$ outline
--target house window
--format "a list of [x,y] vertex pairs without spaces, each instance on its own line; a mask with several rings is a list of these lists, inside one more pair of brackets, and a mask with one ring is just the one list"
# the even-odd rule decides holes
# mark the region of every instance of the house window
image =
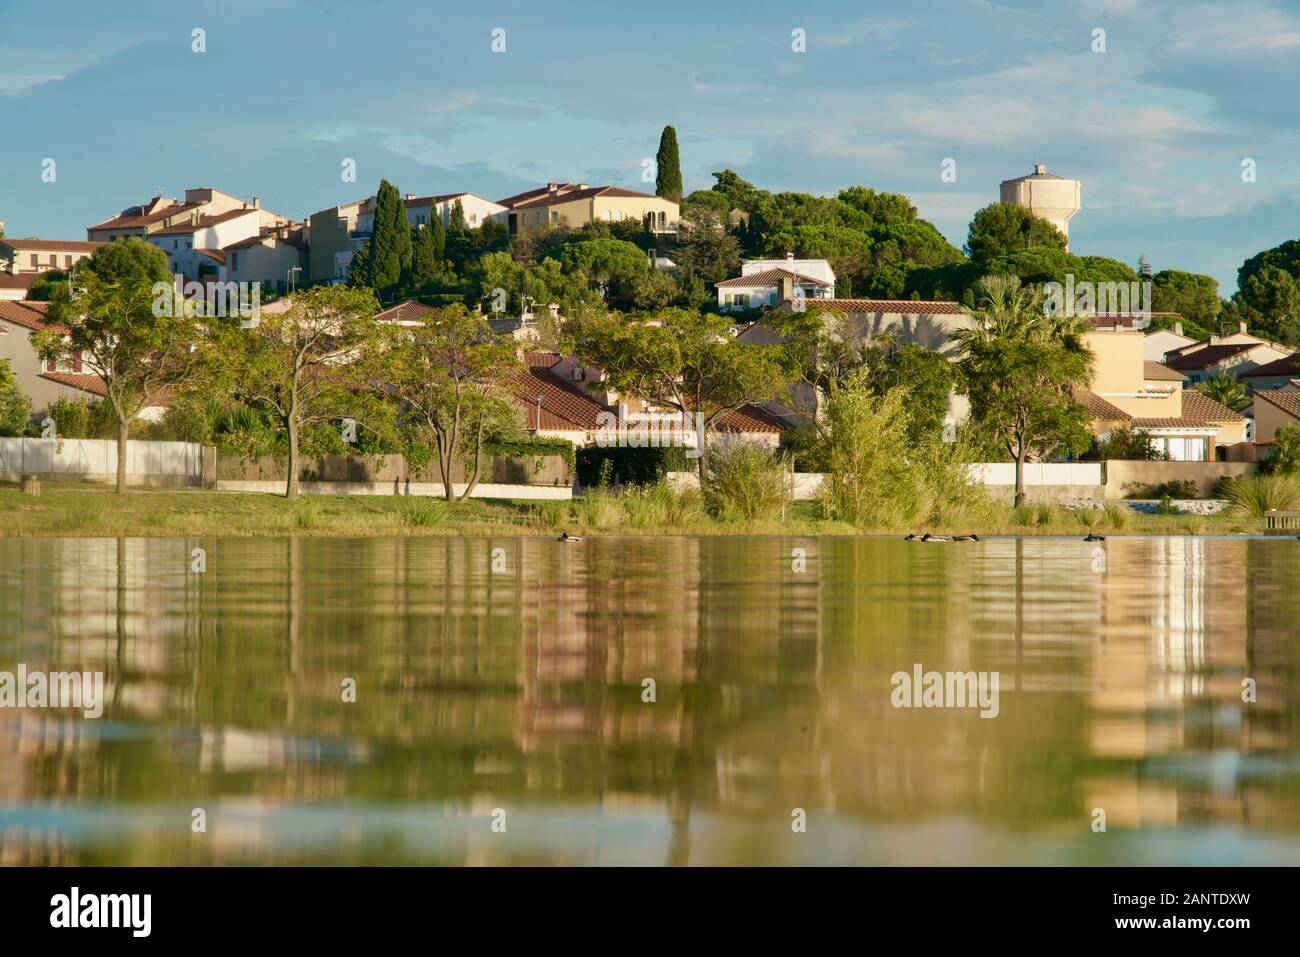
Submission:
[[71,267],[73,259],[72,254],[66,254],[65,257],[65,268]]
[[34,268],[38,268],[38,256],[35,252],[30,255],[30,265]]

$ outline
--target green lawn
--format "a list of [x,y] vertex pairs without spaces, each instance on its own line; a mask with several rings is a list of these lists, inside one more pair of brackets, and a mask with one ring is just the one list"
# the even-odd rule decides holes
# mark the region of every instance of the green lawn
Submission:
[[[709,518],[697,507],[676,512],[652,511],[605,496],[570,502],[533,502],[481,499],[458,505],[427,497],[305,495],[295,503],[273,494],[134,489],[123,499],[106,487],[47,483],[39,497],[24,495],[14,485],[0,486],[0,536],[174,537],[197,536],[275,536],[288,534],[347,537],[397,535],[491,534],[553,535],[562,530],[582,534],[760,534],[827,535],[860,534],[865,531],[820,517],[816,503],[799,501],[790,506],[784,519],[727,523]],[[1261,532],[1261,523],[1245,517],[1141,515],[1116,506],[1106,511],[1072,511],[1057,507],[1038,506],[1022,509],[998,508],[973,527],[864,530],[889,535],[910,531],[943,533],[1018,534],[1248,534]]]

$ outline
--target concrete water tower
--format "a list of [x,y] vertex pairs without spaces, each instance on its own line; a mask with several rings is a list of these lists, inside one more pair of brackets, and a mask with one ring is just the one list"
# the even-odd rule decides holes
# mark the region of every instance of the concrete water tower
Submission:
[[1045,165],[1036,163],[1032,174],[1001,182],[1001,201],[1029,209],[1035,216],[1049,221],[1068,238],[1068,220],[1081,209],[1081,185],[1080,181],[1049,174]]

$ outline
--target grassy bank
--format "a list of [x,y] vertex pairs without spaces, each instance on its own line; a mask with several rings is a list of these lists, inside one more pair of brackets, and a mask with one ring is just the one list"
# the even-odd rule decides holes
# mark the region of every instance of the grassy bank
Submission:
[[477,534],[553,535],[562,530],[585,535],[654,534],[708,535],[767,534],[803,535],[902,534],[906,531],[992,535],[1161,534],[1258,534],[1263,523],[1243,516],[1144,515],[1115,504],[1104,510],[1072,510],[1054,506],[994,507],[973,526],[857,529],[845,523],[822,519],[814,502],[796,502],[781,519],[726,522],[709,517],[698,497],[655,491],[618,498],[601,494],[568,502],[480,500],[450,505],[438,499],[378,496],[305,496],[293,503],[277,495],[207,491],[132,490],[123,500],[106,488],[81,485],[47,485],[40,497],[27,496],[12,486],[0,487],[0,537],[49,536],[117,537],[258,536],[300,535],[350,537],[359,536]]

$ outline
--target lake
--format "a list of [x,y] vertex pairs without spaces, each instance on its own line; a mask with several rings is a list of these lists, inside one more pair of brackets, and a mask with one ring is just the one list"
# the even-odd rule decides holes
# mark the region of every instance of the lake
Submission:
[[[1300,851],[1300,542],[1290,539],[1111,537],[1107,542],[1028,537],[936,545],[877,538],[601,537],[567,545],[539,538],[0,539],[0,672],[102,672],[103,715],[93,719],[72,708],[0,708],[0,864],[1292,864]],[[996,709],[953,697],[965,675],[997,688]]]

